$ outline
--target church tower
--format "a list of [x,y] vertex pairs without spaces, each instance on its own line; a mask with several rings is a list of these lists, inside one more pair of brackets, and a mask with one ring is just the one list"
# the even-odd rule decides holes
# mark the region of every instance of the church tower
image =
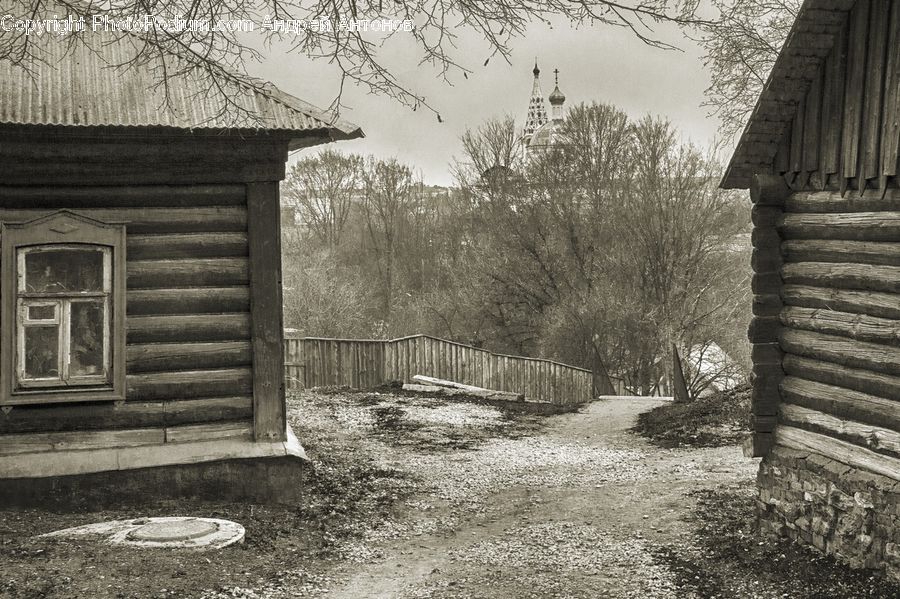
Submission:
[[534,72],[535,78],[534,87],[529,106],[529,111],[521,142],[525,159],[531,159],[540,152],[558,143],[565,116],[565,102],[566,98],[559,88],[558,81],[559,70],[555,68],[555,87],[549,98],[552,112],[551,119],[548,120],[543,97],[542,98],[539,82],[539,70],[536,63]]
[[548,122],[548,118],[544,98],[541,90],[539,77],[540,73],[536,60],[533,72],[534,77],[532,94],[529,102],[527,118],[525,124],[523,134],[523,145],[527,147],[535,131]]

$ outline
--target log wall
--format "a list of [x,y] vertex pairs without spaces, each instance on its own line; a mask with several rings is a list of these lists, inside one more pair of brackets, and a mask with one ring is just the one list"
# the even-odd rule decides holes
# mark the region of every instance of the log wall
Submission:
[[[753,402],[755,455],[764,455],[772,445],[777,415],[784,422],[803,430],[825,434],[899,458],[900,454],[884,443],[875,447],[847,431],[856,426],[888,427],[881,437],[900,430],[900,245],[900,231],[896,225],[900,195],[899,189],[866,190],[861,197],[851,199],[837,191],[791,191],[781,177],[758,176],[752,189],[754,230],[754,317],[749,333],[753,348],[755,380]],[[850,422],[845,426],[835,426],[831,415]]]
[[770,172],[767,153],[751,186],[754,233],[754,320],[750,328],[755,376],[753,395],[753,456],[764,456],[758,479],[761,528],[803,541],[856,566],[882,568],[900,578],[900,513],[897,509],[900,474],[900,177],[900,3],[887,0],[857,0],[848,2],[805,4],[787,46],[789,59],[780,61],[761,101],[768,113],[780,108],[794,113],[771,123],[756,117],[751,125],[764,141],[788,119],[792,124],[781,138]]
[[806,542],[855,566],[881,568],[900,578],[900,547],[896,534],[900,521],[895,491],[900,483],[900,228],[900,188],[866,189],[861,196],[854,191],[792,191],[782,176],[757,176],[752,190],[754,224],[754,318],[749,331],[754,360],[753,419],[753,453],[764,457],[758,478],[760,492],[758,505],[762,529]]
[[583,403],[593,399],[593,373],[588,370],[543,359],[495,354],[486,350],[424,335],[418,335],[394,340],[350,340],[311,338],[286,338],[286,373],[289,390],[320,386],[349,386],[353,388],[367,388],[397,380],[409,382],[413,376],[419,374],[487,388],[524,394],[527,401],[544,402],[563,405]]
[[[65,127],[0,125],[0,173],[0,221],[22,222],[63,209],[126,226],[126,401],[117,405],[109,402],[24,406],[0,413],[0,433],[94,431],[213,424],[234,428],[251,424],[255,440],[276,441],[285,439],[278,182],[284,177],[288,145],[299,141],[287,132],[176,131],[170,128]],[[327,141],[320,130],[310,130],[309,144]]]
[[17,407],[0,417],[0,433],[118,429],[218,422],[250,422],[253,417],[253,386],[246,184],[224,184],[100,186],[0,186],[0,221],[23,222],[60,209],[70,209],[100,220],[125,223],[127,232],[126,401],[121,406],[108,403]]
[[833,191],[808,191],[792,193],[785,199],[784,212],[776,226],[781,238],[783,308],[779,315],[778,343],[783,354],[780,421],[800,430],[823,434],[900,460],[900,446],[888,441],[900,433],[900,227],[900,212],[892,209],[900,205],[900,189],[866,190],[858,204]]

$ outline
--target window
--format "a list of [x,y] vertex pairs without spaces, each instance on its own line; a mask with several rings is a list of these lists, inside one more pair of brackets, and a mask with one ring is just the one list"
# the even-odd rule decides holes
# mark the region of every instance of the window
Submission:
[[17,377],[21,387],[109,384],[109,323],[111,283],[111,252],[109,246],[85,245],[41,245],[18,248],[17,253]]
[[3,224],[0,231],[3,315],[2,356],[0,405],[124,399],[124,226],[104,223],[65,211],[23,224]]

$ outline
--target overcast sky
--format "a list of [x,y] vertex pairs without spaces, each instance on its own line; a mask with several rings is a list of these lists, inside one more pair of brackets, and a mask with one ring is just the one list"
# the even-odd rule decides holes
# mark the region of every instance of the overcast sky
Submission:
[[[344,90],[342,118],[362,126],[366,139],[332,144],[341,151],[397,158],[419,170],[427,184],[453,185],[449,165],[460,152],[459,136],[469,127],[473,128],[491,118],[512,114],[520,127],[524,120],[532,85],[532,67],[537,56],[545,98],[553,88],[553,68],[560,69],[560,87],[567,98],[567,106],[581,102],[600,101],[615,104],[636,118],[648,113],[667,116],[682,132],[683,137],[701,145],[709,144],[716,132],[716,122],[706,116],[707,110],[700,107],[708,81],[698,48],[671,26],[656,31],[661,38],[676,43],[683,51],[668,51],[649,47],[624,29],[600,25],[575,29],[562,20],[552,26],[534,23],[524,36],[512,42],[511,65],[498,56],[482,67],[487,54],[486,46],[470,33],[461,31],[458,57],[473,71],[466,80],[459,74],[449,85],[425,67],[417,68],[417,55],[410,39],[397,39],[383,51],[384,61],[402,82],[424,96],[443,116],[440,124],[433,113],[421,109],[416,112],[386,97],[367,94],[363,89],[352,87]],[[251,67],[252,73],[271,81],[285,91],[324,108],[335,98],[339,77],[332,67],[322,62],[272,51],[264,63]],[[314,150],[305,150],[291,154],[292,161]]]

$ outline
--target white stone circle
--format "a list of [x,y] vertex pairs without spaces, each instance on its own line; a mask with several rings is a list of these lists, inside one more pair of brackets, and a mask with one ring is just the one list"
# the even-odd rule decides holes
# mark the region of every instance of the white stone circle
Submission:
[[47,538],[74,538],[88,536],[100,537],[110,544],[158,548],[182,548],[202,550],[219,549],[243,541],[246,532],[243,526],[234,522],[221,519],[179,516],[181,517],[160,517],[110,521],[69,528],[39,536]]

